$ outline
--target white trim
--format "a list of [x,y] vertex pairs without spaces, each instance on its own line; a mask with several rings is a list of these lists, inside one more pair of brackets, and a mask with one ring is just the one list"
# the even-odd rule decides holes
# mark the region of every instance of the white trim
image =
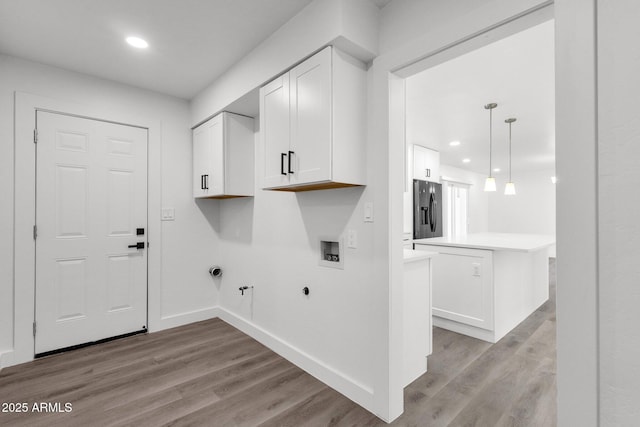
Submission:
[[445,182],[454,184],[465,185],[469,187],[473,185],[473,183],[468,181],[463,180],[450,177],[446,176],[441,176],[441,181],[445,181]]
[[402,413],[403,387],[393,382],[394,372],[402,372],[401,348],[396,344],[402,333],[402,309],[398,301],[402,301],[402,254],[401,250],[402,222],[402,192],[405,166],[401,163],[403,156],[396,155],[404,145],[404,123],[397,111],[398,100],[404,97],[403,87],[397,81],[513,34],[553,18],[553,0],[530,0],[519,2],[503,0],[484,5],[473,13],[462,16],[445,27],[427,32],[397,48],[374,59],[369,79],[375,87],[370,103],[377,106],[380,112],[372,114],[372,144],[385,143],[382,138],[388,138],[388,187],[389,207],[388,217],[389,261],[389,339],[386,348],[388,352],[388,377],[383,381],[378,379],[375,389],[389,389],[385,397],[383,392],[377,393],[378,407],[385,411],[384,420],[392,421]]
[[372,389],[361,384],[337,370],[327,365],[262,328],[221,307],[218,308],[219,318],[253,338],[302,369],[371,412],[375,413],[374,402],[374,394]]
[[14,350],[11,350],[0,353],[0,370],[5,367],[11,366],[15,364],[13,361],[14,361]]
[[492,331],[469,325],[433,315],[432,320],[433,318],[433,326],[445,329],[491,343],[496,343],[495,335],[494,331]]
[[163,317],[157,321],[152,332],[156,332],[162,330],[176,327],[192,323],[219,317],[220,308],[216,306],[217,307],[210,307],[189,312],[176,314]]
[[160,318],[161,292],[161,232],[160,213],[161,189],[161,122],[134,116],[115,117],[111,114],[92,107],[57,99],[19,92],[15,92],[14,117],[14,191],[15,198],[14,211],[14,344],[12,361],[7,357],[7,363],[18,364],[34,360],[34,339],[32,329],[32,324],[35,317],[34,305],[35,297],[35,246],[33,238],[33,229],[35,214],[35,145],[33,141],[33,132],[36,126],[35,119],[35,109],[45,109],[51,111],[108,121],[131,124],[148,129],[148,234],[151,244],[148,256],[148,315],[150,328],[155,326]]

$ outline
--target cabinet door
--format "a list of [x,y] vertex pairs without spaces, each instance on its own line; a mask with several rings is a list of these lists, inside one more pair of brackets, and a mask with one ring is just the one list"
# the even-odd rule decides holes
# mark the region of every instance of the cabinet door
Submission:
[[209,150],[208,134],[209,132],[207,123],[205,123],[193,130],[193,194],[194,198],[206,197],[207,193],[205,187],[205,176],[207,173],[207,168],[206,161]]
[[262,188],[273,188],[287,185],[289,181],[288,169],[290,144],[290,130],[289,126],[290,120],[289,74],[285,73],[260,89],[260,131],[263,140],[264,176]]
[[413,178],[435,182],[439,182],[439,152],[427,148],[419,145],[413,145]]
[[425,246],[426,250],[437,250],[440,254],[432,259],[433,297],[433,315],[452,320],[465,324],[493,331],[494,324],[493,311],[493,264],[491,251],[471,249]]
[[332,130],[332,85],[331,48],[326,48],[290,71],[291,105],[291,144],[290,152],[292,168],[290,179],[292,184],[301,184],[327,180],[331,180]]
[[225,194],[225,146],[224,117],[224,113],[215,117],[210,120],[209,147],[209,155],[206,162],[208,179],[206,180],[208,196],[216,196]]
[[193,185],[195,198],[209,197],[224,194],[224,139],[222,116],[218,115],[194,129],[193,138],[193,158],[194,176]]
[[426,149],[425,164],[425,168],[428,172],[427,180],[433,182],[440,183],[440,170],[439,172],[440,164],[440,153],[437,151],[429,149]]

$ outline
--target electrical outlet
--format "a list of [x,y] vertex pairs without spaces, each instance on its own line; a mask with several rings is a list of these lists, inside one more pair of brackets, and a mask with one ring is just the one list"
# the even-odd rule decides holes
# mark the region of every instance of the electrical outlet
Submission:
[[161,220],[164,221],[174,221],[175,219],[175,208],[162,208],[161,213]]
[[364,221],[367,222],[372,222],[374,221],[373,202],[366,202],[364,205]]

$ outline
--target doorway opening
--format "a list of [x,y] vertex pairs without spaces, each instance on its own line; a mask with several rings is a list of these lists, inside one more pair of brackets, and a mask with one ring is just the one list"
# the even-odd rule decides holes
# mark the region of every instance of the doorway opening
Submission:
[[[443,187],[443,239],[486,234],[500,235],[503,239],[515,235],[546,235],[555,240],[555,120],[554,27],[550,7],[537,20],[521,21],[511,29],[501,28],[502,33],[474,39],[444,50],[399,70],[394,74],[404,79],[404,140],[405,177],[441,183]],[[496,250],[485,251],[493,260],[487,265],[477,262],[473,251],[455,254],[464,259],[461,265],[434,258],[431,265],[442,270],[432,275],[434,322],[432,353],[428,358],[428,371],[405,388],[405,412],[400,419],[419,416],[459,424],[482,419],[481,424],[495,425],[527,415],[530,423],[546,426],[556,422],[555,246],[551,245],[543,254],[545,281],[549,293],[522,320],[501,333],[484,334],[483,330],[497,330],[497,316],[487,311],[502,298],[524,298],[517,293],[505,296],[489,285],[490,294],[470,298],[470,292],[457,298],[451,287],[444,291],[437,289],[443,281],[442,268],[465,275],[466,262],[474,281],[485,284],[480,278],[490,269],[493,280],[500,276],[494,261],[504,253]],[[433,150],[439,159],[437,176],[417,177],[425,167],[415,164],[415,150]],[[405,183],[403,235],[411,234],[413,204]],[[484,192],[486,177],[496,178],[497,192]],[[496,103],[491,130],[485,104]],[[516,195],[504,193],[506,182],[515,183]],[[538,274],[532,270],[519,272],[523,280]],[[513,138],[509,147],[509,130]]]

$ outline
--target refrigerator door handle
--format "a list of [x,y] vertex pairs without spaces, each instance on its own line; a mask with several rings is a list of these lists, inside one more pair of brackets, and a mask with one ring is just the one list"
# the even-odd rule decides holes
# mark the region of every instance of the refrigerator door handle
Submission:
[[430,219],[431,227],[431,232],[435,232],[437,228],[437,220],[438,222],[437,213],[437,202],[435,199],[433,202],[433,207],[430,209],[431,213],[431,221]]
[[431,232],[435,232],[434,223],[434,204],[435,202],[433,193],[431,193],[429,199],[429,217],[428,215],[429,224]]

